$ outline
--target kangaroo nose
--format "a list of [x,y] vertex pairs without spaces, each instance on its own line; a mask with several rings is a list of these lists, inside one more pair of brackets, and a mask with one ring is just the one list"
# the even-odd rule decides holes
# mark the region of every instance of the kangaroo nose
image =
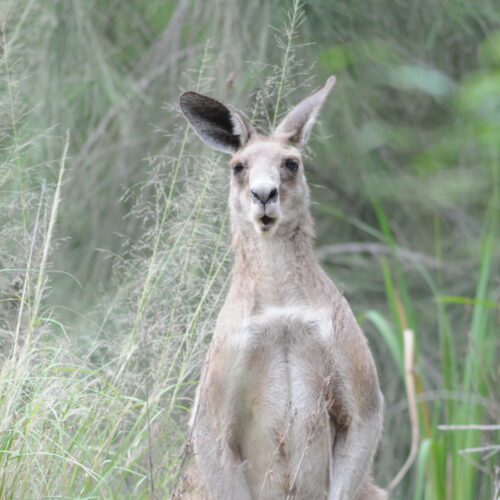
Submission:
[[263,204],[264,205],[269,202],[276,201],[278,196],[278,191],[276,187],[263,187],[259,188],[255,188],[251,189],[251,193],[254,200]]

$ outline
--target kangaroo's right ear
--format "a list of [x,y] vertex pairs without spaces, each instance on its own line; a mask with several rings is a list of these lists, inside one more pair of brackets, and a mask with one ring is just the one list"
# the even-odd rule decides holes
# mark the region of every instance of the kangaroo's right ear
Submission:
[[255,134],[255,130],[248,120],[241,113],[234,109],[229,108],[220,102],[207,96],[191,91],[186,91],[180,97],[180,106],[183,113],[199,137],[214,149],[228,153],[233,154],[240,148],[247,143],[251,136]]

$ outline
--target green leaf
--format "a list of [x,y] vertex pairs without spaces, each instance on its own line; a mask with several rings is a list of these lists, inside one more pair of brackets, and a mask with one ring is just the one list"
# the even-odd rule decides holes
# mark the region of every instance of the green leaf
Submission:
[[386,319],[378,312],[374,310],[370,310],[365,313],[365,318],[369,320],[374,324],[381,335],[393,357],[400,371],[402,378],[404,377],[403,364],[403,354],[400,342],[392,327]]
[[429,438],[425,438],[420,445],[418,454],[417,458],[416,471],[415,487],[414,488],[413,500],[423,500],[426,483],[425,478],[425,473],[427,464],[429,460],[429,456],[433,440]]

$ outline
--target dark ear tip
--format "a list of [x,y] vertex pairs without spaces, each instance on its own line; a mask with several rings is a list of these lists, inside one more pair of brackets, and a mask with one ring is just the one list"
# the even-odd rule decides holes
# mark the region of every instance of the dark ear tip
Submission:
[[194,91],[185,91],[180,95],[180,99],[182,99],[189,96],[199,95],[201,95]]
[[184,91],[179,97],[179,101],[181,108],[184,108],[189,102],[191,100],[200,95],[196,92],[192,91]]

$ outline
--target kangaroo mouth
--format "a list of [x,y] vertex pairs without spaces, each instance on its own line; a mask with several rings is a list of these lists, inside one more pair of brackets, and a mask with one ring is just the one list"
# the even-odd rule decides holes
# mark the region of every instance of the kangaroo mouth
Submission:
[[263,231],[267,231],[272,227],[276,220],[277,219],[267,216],[269,215],[264,215],[264,216],[260,218],[260,220],[262,224],[262,229]]

